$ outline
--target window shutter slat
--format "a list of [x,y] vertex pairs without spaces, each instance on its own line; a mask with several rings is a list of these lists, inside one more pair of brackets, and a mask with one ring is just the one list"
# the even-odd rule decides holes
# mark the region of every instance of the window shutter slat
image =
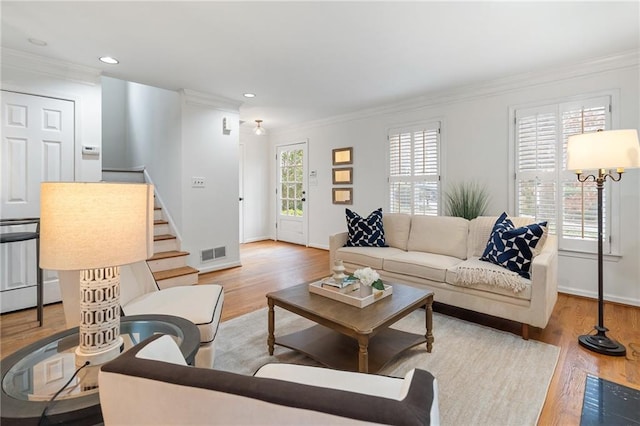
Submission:
[[390,212],[437,215],[439,210],[440,189],[439,176],[439,122],[430,125],[412,128],[392,130],[389,134],[389,180]]

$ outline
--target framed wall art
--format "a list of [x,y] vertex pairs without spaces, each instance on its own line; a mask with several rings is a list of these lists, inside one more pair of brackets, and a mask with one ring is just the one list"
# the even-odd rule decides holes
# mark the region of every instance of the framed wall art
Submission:
[[352,146],[347,148],[340,148],[332,150],[332,164],[335,166],[353,164],[353,150]]
[[332,194],[333,204],[341,204],[352,205],[352,188],[332,188]]
[[332,171],[332,180],[333,184],[353,184],[353,170],[352,166],[347,168],[334,168]]

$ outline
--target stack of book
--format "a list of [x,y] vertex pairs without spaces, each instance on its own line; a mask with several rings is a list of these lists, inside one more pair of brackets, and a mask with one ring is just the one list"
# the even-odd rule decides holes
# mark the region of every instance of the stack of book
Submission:
[[359,290],[359,280],[355,278],[351,277],[347,277],[341,282],[336,282],[333,278],[329,277],[322,280],[321,282],[322,288],[341,293],[350,293]]

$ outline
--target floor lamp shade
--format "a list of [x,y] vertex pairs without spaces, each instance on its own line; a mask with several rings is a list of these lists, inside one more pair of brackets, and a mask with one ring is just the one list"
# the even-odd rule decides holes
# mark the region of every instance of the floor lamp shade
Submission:
[[580,134],[569,137],[567,148],[567,170],[595,170],[602,169],[635,168],[640,167],[640,145],[638,141],[638,134],[636,129],[624,129]]
[[[589,181],[595,182],[597,191],[598,208],[598,323],[594,328],[596,333],[578,336],[578,341],[580,345],[592,351],[606,355],[619,356],[625,356],[626,348],[621,344],[607,336],[608,329],[604,326],[603,253],[603,196],[604,184],[607,179],[615,182],[621,179],[625,168],[635,168],[640,167],[640,146],[636,129],[624,130],[601,131],[570,136],[567,143],[567,169],[576,171],[578,182],[584,184]],[[583,174],[583,170],[593,170],[592,174],[587,173]],[[615,175],[611,169],[616,169]]]
[[80,270],[80,341],[76,353],[76,364],[101,364],[119,355],[122,342],[119,331],[120,318],[120,266],[148,259],[153,254],[153,186],[148,184],[47,182],[41,184],[41,225],[40,265],[42,269],[59,270]]

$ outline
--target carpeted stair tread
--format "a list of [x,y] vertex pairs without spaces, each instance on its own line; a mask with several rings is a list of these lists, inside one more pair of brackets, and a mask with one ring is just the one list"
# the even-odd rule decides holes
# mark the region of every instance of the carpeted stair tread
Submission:
[[172,251],[168,251],[156,253],[150,258],[146,260],[150,261],[171,258],[175,257],[186,256],[190,254],[189,252],[173,250]]
[[160,235],[155,235],[154,237],[154,241],[158,241],[167,240],[176,239],[176,236],[174,235],[167,234],[164,234]]
[[192,267],[188,266],[156,272],[152,273],[156,281],[158,281],[173,278],[191,274],[200,272],[198,270]]
[[162,219],[158,220],[154,220],[154,225],[161,225],[168,224],[168,221],[164,220],[160,220]]

